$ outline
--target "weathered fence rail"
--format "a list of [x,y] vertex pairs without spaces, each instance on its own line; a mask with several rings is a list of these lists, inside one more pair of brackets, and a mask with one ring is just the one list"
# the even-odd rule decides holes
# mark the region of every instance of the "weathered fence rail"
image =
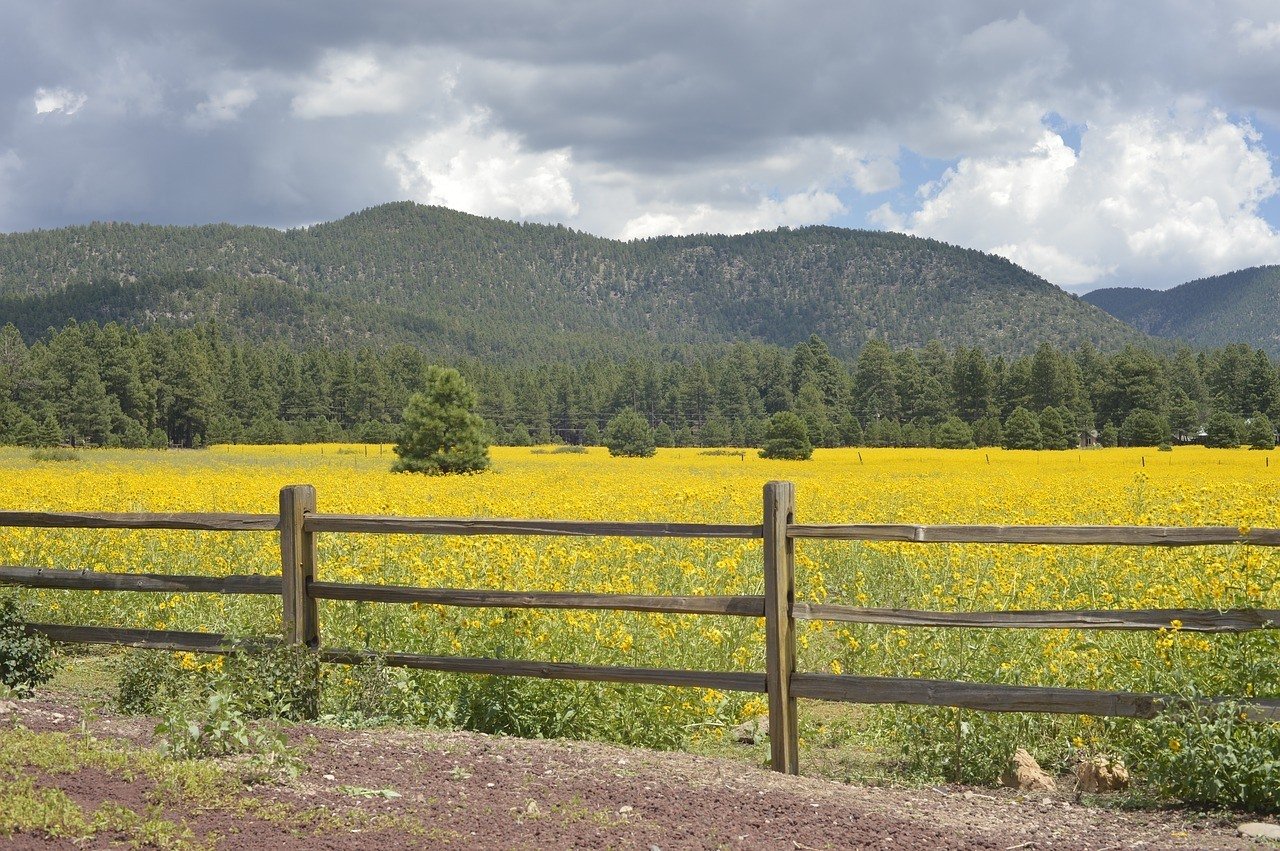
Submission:
[[[1176,698],[1166,695],[1050,687],[985,684],[956,681],[796,672],[795,620],[824,620],[906,627],[1155,630],[1177,628],[1187,632],[1236,633],[1280,627],[1280,609],[1193,609],[946,612],[850,606],[795,600],[795,542],[812,539],[923,544],[1002,544],[1174,546],[1225,544],[1280,546],[1280,529],[1238,529],[1230,527],[950,526],[883,524],[796,524],[794,487],[785,481],[766,484],[761,524],[724,524],[432,518],[319,514],[314,487],[299,484],[281,490],[279,514],[38,512],[0,511],[0,527],[210,531],[214,532],[279,532],[281,571],[278,575],[203,576],[119,573],[0,565],[0,585],[63,590],[274,595],[282,598],[283,637],[232,641],[221,633],[36,623],[27,626],[57,641],[211,653],[233,653],[246,644],[275,640],[317,648],[321,661],[356,665],[375,659],[386,665],[446,672],[648,684],[765,693],[768,699],[772,766],[781,772],[798,773],[796,698],[866,703],[948,706],[988,711],[1040,712],[1150,718]],[[763,540],[763,595],[634,595],[441,588],[326,582],[317,579],[317,533],[468,535],[606,536]],[[605,610],[753,617],[765,619],[765,671],[699,671],[363,651],[321,646],[319,600],[429,604],[468,607]],[[1280,720],[1280,697],[1251,697],[1248,710],[1252,719]]]

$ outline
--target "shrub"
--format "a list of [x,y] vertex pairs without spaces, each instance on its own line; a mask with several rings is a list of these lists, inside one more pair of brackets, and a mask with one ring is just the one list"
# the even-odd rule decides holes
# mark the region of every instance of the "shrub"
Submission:
[[763,458],[793,460],[807,460],[811,458],[813,450],[804,422],[795,414],[789,411],[781,411],[773,415],[766,431],[764,446],[759,454]]
[[1210,703],[1191,691],[1182,704],[1165,709],[1150,725],[1145,749],[1147,777],[1164,793],[1193,804],[1235,807],[1263,813],[1280,813],[1280,798],[1275,794],[1280,784],[1280,722],[1246,721],[1245,709],[1236,702]]
[[56,462],[79,461],[81,456],[74,450],[61,448],[40,448],[32,451],[29,456],[32,460],[44,462]]
[[426,391],[412,395],[404,412],[398,440],[394,450],[400,459],[391,467],[394,472],[413,472],[433,474],[463,473],[480,471],[490,466],[484,420],[472,411],[477,399],[458,371],[452,368],[429,367]]
[[613,457],[652,457],[656,451],[655,434],[645,419],[633,409],[626,409],[609,421],[602,436],[602,441]]
[[52,678],[55,667],[50,642],[42,634],[27,634],[22,611],[14,597],[6,595],[0,598],[0,684],[21,696],[29,696],[35,688]]

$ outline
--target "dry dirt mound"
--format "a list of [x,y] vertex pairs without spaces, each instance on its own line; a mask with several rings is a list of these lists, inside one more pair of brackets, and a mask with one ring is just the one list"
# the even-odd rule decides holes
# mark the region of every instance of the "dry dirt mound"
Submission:
[[[988,790],[866,788],[777,775],[733,763],[681,754],[636,751],[591,743],[531,741],[456,732],[356,731],[301,725],[290,731],[293,742],[305,755],[306,767],[296,781],[247,789],[209,809],[190,803],[166,815],[186,823],[195,839],[218,849],[520,848],[763,849],[856,848],[1002,849],[1257,848],[1235,834],[1234,825],[1176,812],[1124,813],[1080,806],[1063,798],[1021,798]],[[149,740],[148,725],[132,719],[97,717],[84,724],[77,710],[45,700],[19,701],[0,718],[0,734],[17,723],[31,730],[89,732],[98,739]],[[151,782],[88,769],[72,774],[32,773],[40,785],[60,788],[88,813],[107,800],[145,811]],[[4,848],[107,848],[138,837],[99,835],[88,844],[19,833],[0,842]]]

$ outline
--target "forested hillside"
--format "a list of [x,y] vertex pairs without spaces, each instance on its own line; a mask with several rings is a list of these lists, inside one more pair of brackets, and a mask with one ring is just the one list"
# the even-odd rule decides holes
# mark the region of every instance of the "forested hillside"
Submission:
[[1113,288],[1097,290],[1084,296],[1085,300],[1142,331],[1155,336],[1181,339],[1194,345],[1209,347],[1244,341],[1263,348],[1274,356],[1280,355],[1280,266],[1262,266],[1190,282],[1165,291],[1130,288]]
[[[789,349],[757,343],[675,349],[618,361],[590,358],[552,363],[454,360],[474,386],[495,442],[518,444],[559,442],[597,444],[608,421],[623,411],[636,410],[655,428],[658,445],[759,446],[770,414],[793,410],[816,445],[999,445],[1067,448],[1095,429],[1103,441],[1145,445],[1191,439],[1204,427],[1227,440],[1252,440],[1250,429],[1273,433],[1263,415],[1280,416],[1280,376],[1266,353],[1241,344],[1199,354],[1182,347],[1169,356],[1133,346],[1105,354],[1087,344],[1071,352],[1043,344],[1032,354],[1011,359],[965,346],[949,351],[936,341],[920,350],[893,350],[880,340],[870,341],[853,362],[841,361],[815,336]],[[0,443],[189,446],[227,442],[390,441],[410,393],[421,389],[431,357],[406,344],[341,348],[232,341],[214,323],[176,330],[73,323],[28,345],[12,325],[0,329]]]
[[103,224],[0,236],[0,318],[14,323],[29,340],[68,319],[188,328],[197,321],[216,320],[231,339],[345,347],[404,341],[442,358],[469,356],[502,361],[531,357],[549,361],[600,353],[616,357],[653,352],[656,344],[715,344],[746,340],[790,347],[817,333],[838,357],[852,357],[874,336],[896,347],[922,347],[935,338],[948,346],[977,345],[994,354],[1026,355],[1042,342],[1071,347],[1087,342],[1107,351],[1141,339],[1132,329],[1000,257],[897,234],[816,227],[732,236],[669,237],[627,242],[598,238],[557,226],[518,224],[408,203],[380,206],[328,224],[288,231],[226,225],[187,227]]

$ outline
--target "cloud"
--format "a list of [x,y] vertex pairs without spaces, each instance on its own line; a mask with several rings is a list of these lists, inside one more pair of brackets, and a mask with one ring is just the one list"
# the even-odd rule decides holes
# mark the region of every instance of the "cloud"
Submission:
[[238,85],[211,93],[207,99],[197,104],[194,111],[187,119],[190,125],[196,127],[209,127],[221,123],[233,121],[239,118],[242,112],[257,100],[258,94],[250,85]]
[[313,76],[306,79],[290,103],[294,115],[306,119],[345,117],[373,113],[393,113],[407,106],[409,92],[414,88],[410,69],[402,67],[387,67],[370,51],[357,52],[334,52],[325,56]]
[[486,114],[478,111],[442,130],[430,133],[394,149],[387,157],[387,165],[397,174],[402,190],[416,200],[488,216],[543,220],[573,218],[579,211],[569,174],[572,167],[571,152],[567,149],[537,152],[526,151],[515,135],[490,126]]
[[[918,4],[766,0],[752,4],[606,1],[572,5],[506,0],[477,4],[388,0],[374,9],[319,0],[301,17],[284,5],[238,0],[160,4],[145,0],[105,4],[10,4],[0,46],[0,145],[23,164],[7,178],[6,224],[26,229],[104,218],[186,223],[221,220],[276,225],[314,222],[403,196],[492,215],[558,222],[608,236],[745,230],[817,223],[901,227],[1006,254],[1060,282],[1146,281],[1166,285],[1258,258],[1271,259],[1277,206],[1266,149],[1280,146],[1280,9],[1265,0],[1044,4],[994,0],[939,5],[923,15]],[[1066,138],[1045,135],[1046,114],[1057,115]]]
[[87,96],[83,93],[75,92],[69,89],[61,87],[51,89],[42,87],[36,90],[33,99],[35,114],[40,115],[58,112],[67,115],[73,115],[83,107],[87,100]]
[[880,224],[1000,254],[1061,285],[1086,290],[1102,282],[1170,286],[1195,277],[1256,264],[1280,262],[1280,233],[1260,216],[1259,204],[1280,192],[1280,182],[1253,126],[1210,111],[1194,114],[1117,117],[1109,124],[1091,125],[1082,136],[1079,155],[1049,130],[1028,151],[1004,157],[965,157],[936,183],[922,187],[920,209],[905,215],[884,207],[877,213]]
[[680,235],[703,233],[741,233],[785,226],[796,226],[828,221],[845,210],[843,203],[832,193],[820,189],[793,194],[780,199],[763,198],[753,205],[736,208],[717,207],[703,203],[659,206],[629,220],[624,225],[619,236],[625,240],[671,234]]

